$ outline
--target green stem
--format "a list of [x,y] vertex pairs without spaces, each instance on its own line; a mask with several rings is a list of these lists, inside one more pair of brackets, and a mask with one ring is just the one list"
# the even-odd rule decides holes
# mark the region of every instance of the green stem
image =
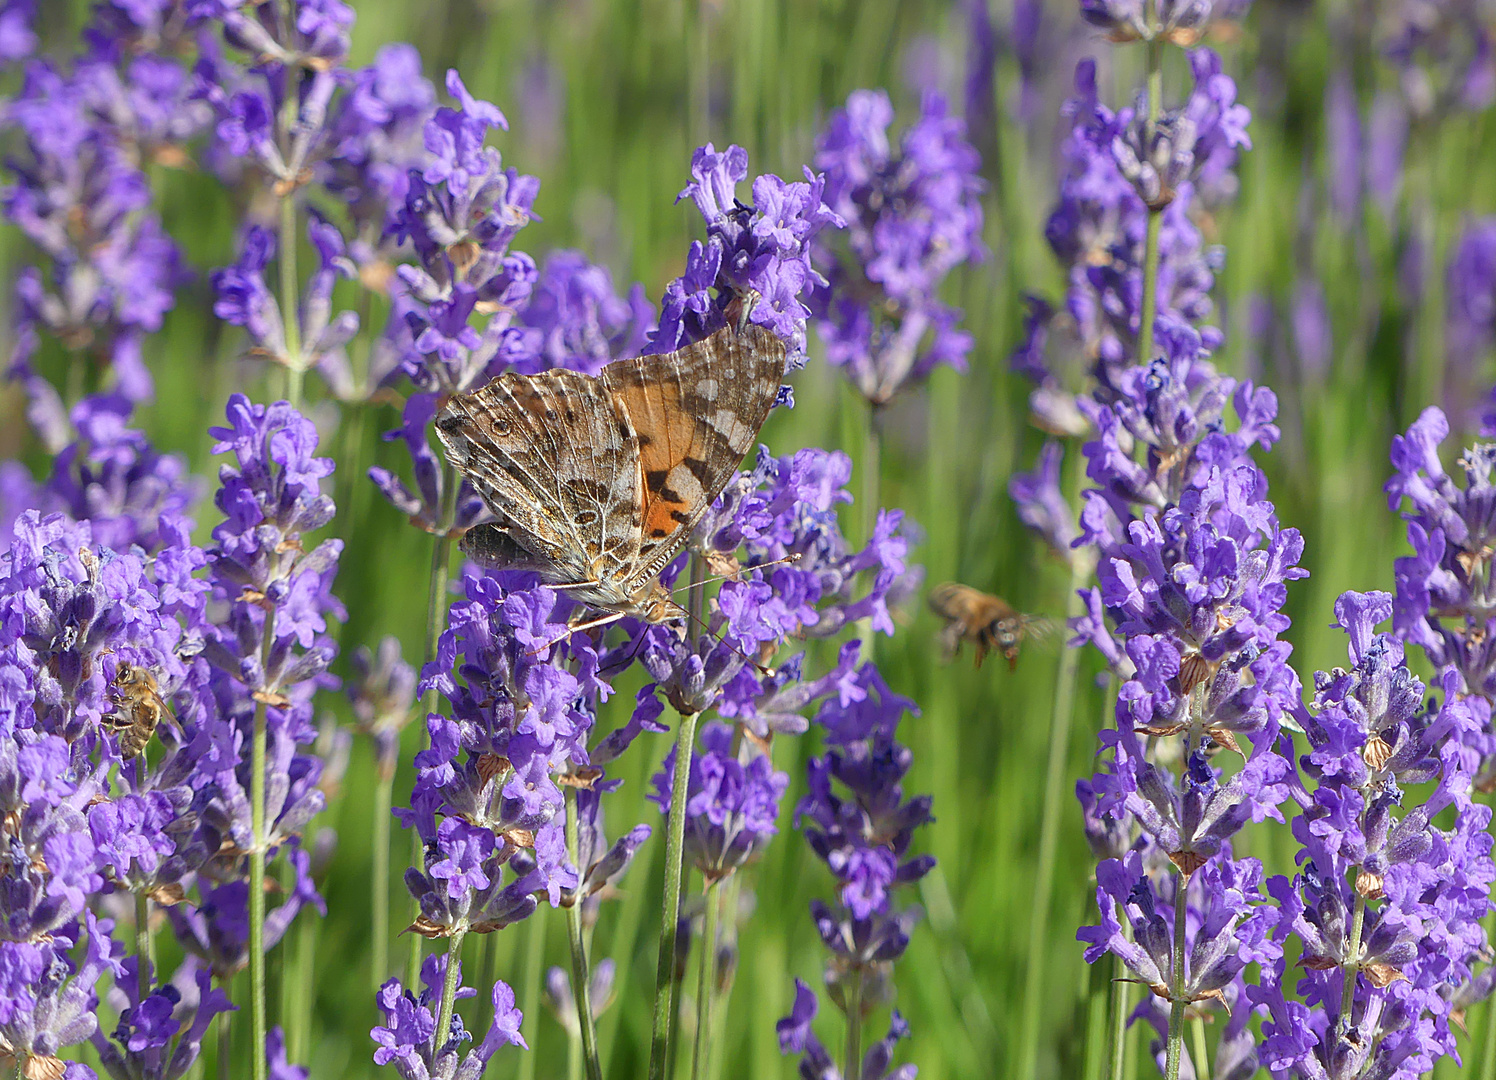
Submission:
[[[727,886],[718,897],[719,912],[718,917],[724,947],[729,946],[736,950],[738,946],[737,916],[742,884],[742,873],[734,873],[728,879]],[[712,988],[712,1015],[714,1020],[725,1015],[729,1004],[735,979],[735,964],[729,966],[727,975],[721,979],[721,986],[714,980]],[[718,1080],[723,1070],[723,1054],[710,1055],[708,1076],[713,1080]],[[740,727],[734,741],[741,737]]]
[[[217,1026],[217,1049],[216,1072],[217,1080],[232,1080],[232,1041],[231,1012],[226,1010],[215,1017],[214,1022]],[[230,987],[224,986],[226,993]]]
[[1485,1035],[1479,1076],[1481,1080],[1496,1080],[1496,997],[1486,999],[1486,1020]]
[[301,409],[304,375],[304,364],[301,355],[299,336],[299,312],[296,249],[296,213],[294,192],[290,192],[282,199],[280,209],[279,270],[282,319],[287,354],[286,369],[287,400],[296,409]]
[[1191,1022],[1191,1028],[1193,1039],[1193,1054],[1197,1080],[1210,1080],[1209,1060],[1204,1018],[1197,1015]]
[[538,1036],[538,1022],[544,957],[545,931],[542,909],[538,909],[525,921],[526,957],[524,972],[524,984],[521,990],[523,1015],[530,1026],[529,1043],[532,1051],[520,1056],[519,1071],[519,1080],[534,1080],[537,1054],[535,1049]]
[[[1154,326],[1156,315],[1161,219],[1164,206],[1150,207],[1145,241],[1143,291],[1139,327],[1137,360],[1144,365],[1152,361]],[[1154,36],[1147,42],[1147,121],[1145,129],[1144,146],[1150,145],[1159,117],[1162,97],[1162,40]]]
[[[1106,1075],[1109,1080],[1122,1080],[1125,1064],[1127,1022],[1130,1010],[1130,985],[1127,970],[1120,957],[1114,957],[1113,996],[1113,1008],[1110,1038],[1110,1059]],[[1131,940],[1130,926],[1124,926],[1124,935]]]
[[[686,802],[690,767],[698,718],[698,714],[681,714],[678,726],[665,852],[665,878],[656,977],[656,993],[653,1007],[649,1080],[665,1080],[667,1063],[673,1050],[676,1004],[676,926],[679,918]],[[699,590],[693,587],[691,600],[694,604]],[[693,557],[693,580],[697,560]]]
[[1178,1080],[1183,1048],[1184,1013],[1186,1008],[1185,989],[1186,976],[1185,963],[1186,914],[1187,904],[1187,878],[1180,872],[1177,876],[1174,917],[1175,921],[1172,966],[1170,1019],[1167,1038],[1165,1080]]
[[266,1003],[266,963],[264,939],[265,901],[265,867],[264,797],[267,730],[266,704],[262,701],[256,704],[252,748],[251,802],[253,842],[249,860],[249,963],[251,987],[251,1024],[254,1080],[266,1080],[265,1045],[267,1030]]
[[[292,1061],[304,1060],[309,1052],[310,1034],[315,1003],[315,953],[322,920],[311,918],[297,919],[294,930],[294,960],[283,968],[286,990],[282,1007],[282,1016],[286,1035],[285,1042],[288,1059]],[[294,888],[294,880],[289,883]]]
[[436,1033],[435,1049],[438,1055],[449,1039],[457,989],[459,982],[461,947],[467,933],[466,928],[460,927],[454,930],[450,939],[447,954],[447,963],[439,1008]]
[[1366,898],[1358,893],[1355,902],[1350,936],[1346,955],[1348,960],[1342,969],[1343,985],[1340,1015],[1337,1027],[1343,1033],[1350,1030],[1355,989],[1358,977],[1362,935],[1364,924],[1367,902]]
[[1080,1075],[1087,1078],[1104,1076],[1106,1053],[1109,984],[1102,975],[1103,965],[1092,964],[1085,967],[1085,1034],[1084,1067]]
[[[279,297],[286,349],[287,399],[294,408],[300,409],[301,404],[304,367],[301,351],[299,316],[299,286],[297,270],[297,222],[295,177],[289,176],[280,178],[286,189],[280,200],[278,249]],[[299,116],[299,96],[297,92],[295,73],[288,68],[285,98],[279,118],[282,160],[291,167],[293,132]]]
[[568,1080],[583,1080],[583,1053],[579,1034],[568,1033],[568,1043],[567,1074]]
[[137,959],[137,985],[139,1001],[143,1002],[150,992],[155,964],[154,960],[153,939],[149,924],[150,912],[150,898],[143,892],[136,892],[135,897],[135,924]]
[[[1048,918],[1051,904],[1061,809],[1080,650],[1065,646],[1057,668],[1040,831],[1037,873],[1035,880],[1029,936],[1018,1075],[1027,1079],[1036,1076],[1038,1040],[1048,938]],[[1087,560],[1074,558],[1067,602],[1066,623],[1084,613],[1084,604],[1078,593],[1090,574]]]
[[693,1047],[691,1073],[692,1080],[702,1080],[707,1074],[707,1063],[710,1050],[712,1000],[713,996],[719,897],[716,882],[706,881],[703,886],[704,924],[698,961],[696,1005],[697,1021]]
[[[876,528],[880,499],[881,461],[880,406],[872,404],[868,408],[864,447],[861,463],[861,494],[863,518],[863,541],[870,544]],[[861,640],[861,662],[869,662],[873,659],[875,634],[871,618],[858,621],[857,632]]]
[[374,806],[371,899],[372,946],[371,953],[371,979],[372,987],[376,992],[388,976],[389,966],[389,935],[390,907],[389,903],[390,845],[393,774],[392,769],[389,776],[381,775],[376,785]]
[[[582,897],[578,895],[567,909],[567,928],[572,961],[572,991],[577,1013],[581,1044],[588,1080],[601,1080],[601,1070],[596,1044],[595,1020],[593,1015],[590,994],[590,973],[582,926]],[[576,788],[568,786],[566,790],[566,839],[569,858],[580,874],[583,870],[579,862],[579,829]]]
[[860,1078],[862,1074],[861,1066],[862,995],[861,972],[852,973],[845,990],[846,1012],[846,1027],[843,1076],[850,1078]]

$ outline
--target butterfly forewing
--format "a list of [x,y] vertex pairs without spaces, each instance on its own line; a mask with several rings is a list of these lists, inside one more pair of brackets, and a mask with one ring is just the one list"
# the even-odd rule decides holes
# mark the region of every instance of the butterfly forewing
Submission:
[[469,478],[501,523],[471,530],[462,548],[481,562],[539,571],[551,583],[571,586],[575,597],[600,607],[657,620],[680,610],[660,596],[655,578],[679,550],[751,448],[777,396],[784,369],[783,341],[769,331],[750,325],[724,330],[676,352],[608,364],[597,378],[563,370],[528,376],[507,373],[476,392],[454,396],[437,417],[438,434],[452,463]]
[[784,373],[785,349],[782,341],[769,331],[750,323],[742,330],[725,329],[704,340],[671,353],[614,362],[603,369],[601,381],[623,405],[636,432],[643,495],[640,563],[632,578],[638,582],[658,574],[687,541],[696,523],[713,503],[754,442],[776,399]]

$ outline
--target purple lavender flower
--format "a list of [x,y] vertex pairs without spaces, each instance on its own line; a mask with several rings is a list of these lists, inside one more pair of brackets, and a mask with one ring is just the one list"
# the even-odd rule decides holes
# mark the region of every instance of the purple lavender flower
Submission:
[[451,704],[452,718],[428,716],[429,748],[417,756],[418,779],[410,808],[395,811],[405,826],[415,828],[426,849],[426,873],[409,869],[406,884],[423,909],[415,929],[428,936],[445,936],[460,928],[488,932],[529,916],[543,895],[555,905],[580,883],[580,874],[567,860],[562,825],[563,796],[557,780],[591,784],[599,778],[586,749],[598,699],[611,691],[597,676],[602,662],[585,635],[569,635],[556,594],[546,587],[523,590],[507,588],[498,578],[469,574],[463,579],[467,599],[454,603],[434,661],[424,670],[419,690],[434,688]]
[[[124,973],[109,934],[112,924],[86,912],[83,925],[73,922],[41,941],[0,940],[0,969],[6,973],[5,988],[0,994],[0,1034],[17,1069],[28,1075],[60,1077],[64,1080],[81,1080],[95,1076],[91,1069],[59,1060],[58,1051],[89,1039],[97,1027],[95,986],[107,971],[119,979]],[[75,961],[70,955],[86,935],[81,958]]]
[[[1273,941],[1299,938],[1304,976],[1295,988],[1303,1003],[1286,999],[1284,959],[1264,965],[1262,985],[1247,987],[1248,998],[1269,1017],[1263,1024],[1262,1060],[1275,1074],[1319,1078],[1343,1069],[1409,1078],[1430,1070],[1438,1057],[1455,1052],[1450,1001],[1471,1002],[1489,992],[1489,980],[1472,993],[1475,959],[1489,954],[1481,924],[1496,866],[1490,858],[1489,808],[1470,801],[1471,772],[1481,757],[1472,747],[1484,734],[1490,710],[1479,698],[1457,699],[1454,674],[1446,675],[1444,707],[1423,709],[1423,687],[1407,670],[1398,640],[1373,628],[1393,611],[1390,595],[1345,593],[1337,603],[1338,623],[1349,633],[1352,669],[1316,674],[1315,714],[1304,724],[1312,751],[1301,762],[1314,790],[1305,794],[1305,813],[1293,823],[1303,869],[1293,880],[1274,878],[1266,886],[1278,904]],[[1402,785],[1438,780],[1425,802],[1394,813],[1405,802]],[[1452,805],[1455,827],[1447,832],[1431,825],[1434,816]]]
[[1215,21],[1237,21],[1244,17],[1251,0],[1160,0],[1156,11],[1146,10],[1145,0],[1080,0],[1080,13],[1087,23],[1106,32],[1111,41],[1119,43],[1159,38],[1184,47],[1195,45]]
[[123,76],[111,59],[96,56],[80,61],[70,73],[39,61],[28,65],[21,91],[6,109],[4,123],[20,132],[25,152],[8,163],[15,181],[0,197],[0,208],[51,262],[47,274],[29,267],[16,282],[21,347],[11,358],[11,375],[23,378],[31,374],[30,358],[37,343],[33,328],[43,328],[79,354],[78,363],[94,360],[111,365],[118,391],[134,401],[151,397],[152,380],[139,355],[139,336],[158,330],[183,278],[178,253],[150,209],[151,191],[139,164],[142,156],[162,153],[194,134],[202,120],[172,87],[173,72],[181,88],[181,69],[167,60],[136,61]]
[[359,646],[352,658],[354,674],[347,687],[357,725],[374,743],[377,767],[381,780],[392,781],[398,761],[399,734],[414,716],[417,676],[413,667],[402,659],[399,638],[387,636],[380,641],[376,654],[366,646]]
[[983,259],[980,158],[965,138],[965,124],[947,115],[945,101],[937,94],[925,94],[919,119],[904,132],[897,154],[891,149],[887,129],[894,117],[890,101],[883,91],[855,91],[844,109],[833,114],[817,145],[816,166],[825,170],[827,204],[848,226],[846,253],[818,241],[818,256],[829,262],[828,284],[817,294],[818,327],[828,346],[828,361],[841,368],[870,402],[884,405],[904,384],[921,379],[942,362],[963,371],[973,339],[956,328],[961,312],[938,301],[938,287],[954,266]]
[[[571,974],[559,967],[551,967],[547,972],[545,982],[545,1003],[557,1020],[572,1038],[580,1039],[580,1024],[574,996],[571,989]],[[589,985],[589,998],[594,1021],[614,1002],[616,966],[612,959],[603,959],[593,969]]]
[[1446,272],[1445,363],[1443,397],[1447,412],[1461,430],[1471,430],[1477,426],[1479,407],[1474,404],[1483,392],[1483,363],[1496,339],[1496,219],[1486,218],[1470,222],[1451,254]]
[[[859,1010],[860,1021],[892,997],[892,964],[904,953],[918,911],[895,906],[894,890],[918,881],[935,865],[931,855],[909,856],[916,829],[932,820],[928,795],[904,800],[901,782],[913,757],[894,737],[899,720],[914,704],[891,691],[871,663],[858,671],[855,694],[823,702],[816,719],[824,731],[828,750],[807,765],[810,792],[796,808],[796,825],[804,829],[806,840],[831,871],[839,886],[835,906],[814,900],[810,911],[822,941],[830,953],[824,980],[839,1008]],[[808,1029],[816,1010],[815,995],[798,982],[795,1011],[780,1024],[781,1050],[805,1052],[800,1068],[806,1076],[828,1076],[831,1063]],[[890,1038],[869,1049],[862,1075],[886,1076],[894,1041],[906,1031],[896,1012]],[[909,1065],[891,1075],[913,1076]]]
[[1033,300],[1024,338],[1013,354],[1013,366],[1038,383],[1030,404],[1039,426],[1062,435],[1086,431],[1075,394],[1087,374],[1106,388],[1115,388],[1123,367],[1134,361],[1141,314],[1144,241],[1150,211],[1140,192],[1154,192],[1161,207],[1156,342],[1197,337],[1196,351],[1209,351],[1221,342],[1220,331],[1203,323],[1211,314],[1212,265],[1190,213],[1196,174],[1220,188],[1244,136],[1245,114],[1233,105],[1235,89],[1212,53],[1202,49],[1191,57],[1197,87],[1170,130],[1189,160],[1176,168],[1173,150],[1155,163],[1139,142],[1129,146],[1126,130],[1139,111],[1114,113],[1099,101],[1094,61],[1083,61],[1076,71],[1076,95],[1064,107],[1074,126],[1062,149],[1066,167],[1058,203],[1045,227],[1047,240],[1067,272],[1069,286],[1063,309]]
[[[699,736],[705,752],[692,754],[687,790],[685,848],[688,858],[709,883],[715,883],[757,857],[777,832],[776,820],[780,801],[789,780],[788,774],[774,771],[769,758],[744,739],[737,751],[733,751],[734,728],[715,722],[704,728]],[[675,748],[671,750],[652,781],[656,792],[650,797],[667,817],[671,807]]]
[[835,507],[849,500],[850,460],[842,453],[808,449],[778,460],[763,450],[754,469],[730,480],[717,504],[698,525],[691,549],[733,576],[718,591],[705,635],[683,639],[668,627],[644,628],[643,665],[656,682],[651,689],[681,711],[700,712],[711,706],[761,740],[775,731],[795,735],[807,729],[804,714],[816,700],[830,693],[843,693],[856,659],[844,649],[836,667],[819,678],[803,679],[803,653],[773,672],[747,665],[748,655],[766,664],[789,638],[804,636],[831,637],[864,618],[875,631],[893,633],[888,603],[897,588],[917,579],[918,568],[907,565],[909,540],[899,511],[881,511],[870,543],[860,551],[852,550],[841,531]]
[[199,495],[200,482],[187,475],[185,464],[178,456],[159,453],[140,431],[127,426],[134,405],[122,394],[88,395],[73,408],[68,423],[69,441],[55,455],[47,482],[37,486],[23,470],[15,474],[22,487],[16,497],[6,499],[6,519],[0,541],[8,544],[17,515],[28,507],[47,515],[58,511],[77,521],[89,520],[92,541],[102,546],[125,552],[136,544],[151,555],[170,543],[175,526]]
[[[811,1026],[818,1012],[819,1002],[814,990],[797,977],[795,999],[790,1015],[777,1022],[776,1027],[782,1054],[802,1053],[799,1069],[800,1075],[807,1080],[840,1080],[841,1074],[830,1055],[814,1033]],[[892,1068],[892,1054],[898,1040],[909,1036],[908,1024],[898,1012],[894,1009],[888,1034],[868,1049],[859,1065],[858,1080],[914,1080],[918,1068],[911,1064]]]
[[[594,375],[612,359],[639,355],[653,330],[654,312],[639,284],[634,285],[626,299],[617,297],[607,269],[591,264],[581,252],[561,250],[548,255],[522,317],[525,324],[542,332],[543,338],[535,368],[562,368]],[[523,371],[532,365],[520,365],[515,369]]]
[[[735,145],[719,154],[710,143],[694,152],[691,167],[692,181],[676,199],[691,198],[707,223],[707,244],[692,243],[684,275],[667,286],[657,327],[645,353],[663,353],[704,338],[726,324],[723,313],[734,298],[756,293],[760,299],[752,308],[750,320],[774,331],[787,342],[792,366],[803,366],[808,298],[813,288],[826,282],[811,263],[812,239],[827,226],[840,228],[845,223],[824,202],[825,179],[805,169],[806,183],[786,182],[770,173],[756,177],[752,184],[753,206],[737,201],[736,185],[748,176],[747,152]],[[715,299],[707,295],[708,289],[716,289]]]
[[[503,167],[498,151],[483,144],[489,129],[508,126],[495,105],[472,98],[454,70],[448,73],[447,88],[460,106],[438,108],[425,125],[426,160],[423,169],[411,169],[403,208],[395,215],[395,237],[413,246],[420,265],[403,265],[397,270],[408,294],[402,315],[413,341],[400,366],[421,390],[454,393],[480,386],[509,363],[538,355],[540,332],[519,325],[514,315],[526,305],[539,273],[530,257],[508,248],[520,229],[530,220],[539,181]],[[467,325],[475,308],[491,316],[481,331]]]
[[36,47],[37,39],[30,26],[35,14],[35,0],[7,0],[0,8],[0,62],[13,63],[28,58]]
[[1484,6],[1475,0],[1442,3],[1431,0],[1405,0],[1391,16],[1391,30],[1383,46],[1384,53],[1400,70],[1400,89],[1412,114],[1421,119],[1435,118],[1455,110],[1480,111],[1496,96],[1496,56]]
[[[448,957],[438,954],[425,959],[420,977],[424,988],[418,995],[402,986],[399,980],[391,979],[380,989],[378,1003],[385,1022],[371,1029],[370,1036],[378,1047],[374,1054],[375,1065],[395,1065],[395,1071],[405,1080],[427,1080],[438,1075],[456,1080],[479,1080],[489,1061],[504,1043],[528,1048],[521,1034],[522,1013],[516,1008],[513,990],[500,980],[492,988],[493,1021],[480,1043],[461,1054],[462,1043],[474,1037],[464,1028],[460,1015],[454,1011],[448,1041],[440,1047],[434,1045],[437,1025],[435,1010],[442,993]],[[459,983],[455,997],[459,999],[475,996],[476,991]]]
[[1465,475],[1463,488],[1446,472],[1439,458],[1439,446],[1449,435],[1449,423],[1440,409],[1428,407],[1403,436],[1394,437],[1391,450],[1394,475],[1385,486],[1392,510],[1408,504],[1404,514],[1413,554],[1394,561],[1396,588],[1393,621],[1395,635],[1424,649],[1436,670],[1452,669],[1459,677],[1460,691],[1496,700],[1496,643],[1492,636],[1496,619],[1481,584],[1493,527],[1496,492],[1491,473],[1496,464],[1496,445],[1478,442],[1460,458]]
[[[120,1018],[111,1040],[96,1030],[90,1038],[107,1073],[117,1080],[132,1080],[137,1077],[152,1080],[173,1080],[186,1074],[196,1061],[215,1016],[234,1009],[224,991],[213,987],[209,968],[194,957],[187,958],[170,980],[140,1000],[137,980],[130,977],[119,979],[107,998]],[[127,969],[139,960],[126,961]]]

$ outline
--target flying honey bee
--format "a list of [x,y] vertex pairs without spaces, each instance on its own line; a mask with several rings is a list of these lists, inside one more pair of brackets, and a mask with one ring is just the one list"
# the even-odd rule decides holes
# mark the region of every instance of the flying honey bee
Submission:
[[127,760],[142,753],[163,719],[180,734],[182,729],[161,694],[157,678],[148,668],[123,661],[118,667],[109,695],[115,704],[115,710],[103,718],[102,723],[105,730],[117,736],[122,758]]
[[948,582],[935,587],[929,595],[929,605],[934,612],[948,621],[939,635],[946,662],[954,658],[963,642],[970,642],[976,650],[976,666],[980,667],[988,651],[1000,651],[1009,662],[1010,670],[1015,667],[1021,642],[1027,638],[1045,637],[1053,631],[1053,623],[1045,617],[1018,612],[1002,599],[957,582]]

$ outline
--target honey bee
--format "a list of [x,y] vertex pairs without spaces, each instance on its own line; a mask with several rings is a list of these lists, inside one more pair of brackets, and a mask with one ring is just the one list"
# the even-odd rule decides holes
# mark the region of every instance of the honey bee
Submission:
[[180,734],[182,729],[161,694],[157,678],[148,668],[128,662],[121,662],[109,692],[116,709],[102,719],[102,727],[118,737],[121,757],[127,760],[142,753],[163,719]]
[[980,667],[988,651],[1000,651],[1009,662],[1010,669],[1015,668],[1020,644],[1024,639],[1046,636],[1053,631],[1053,623],[1045,617],[1018,612],[1004,600],[956,582],[947,582],[934,588],[929,596],[929,605],[934,612],[948,621],[939,635],[946,662],[954,658],[963,642],[971,642],[976,651],[976,666]]

